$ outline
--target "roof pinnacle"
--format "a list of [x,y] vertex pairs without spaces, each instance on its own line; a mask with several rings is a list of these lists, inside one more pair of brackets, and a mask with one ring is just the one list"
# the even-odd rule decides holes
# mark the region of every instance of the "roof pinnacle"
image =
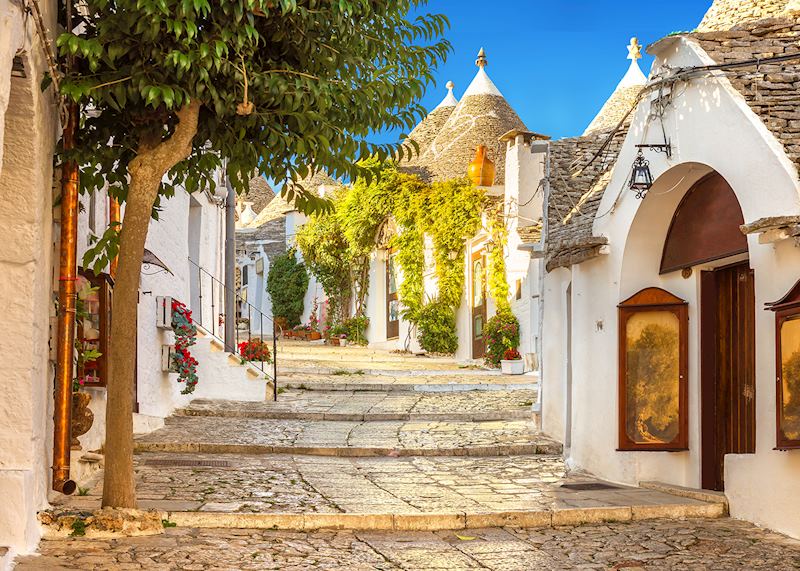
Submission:
[[642,59],[642,47],[637,38],[633,37],[628,47],[629,54],[627,58],[635,62],[640,59]]
[[475,63],[479,68],[483,68],[487,66],[488,64],[488,60],[487,60],[484,48],[482,47],[479,52],[478,56]]

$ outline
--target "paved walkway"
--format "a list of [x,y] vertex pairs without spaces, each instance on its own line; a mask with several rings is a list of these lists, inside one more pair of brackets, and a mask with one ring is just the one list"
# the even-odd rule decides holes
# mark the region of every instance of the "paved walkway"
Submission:
[[440,393],[342,390],[332,391],[287,390],[281,393],[277,402],[243,402],[212,400],[196,400],[177,414],[189,416],[198,416],[236,418],[316,420],[356,421],[379,420],[438,420],[471,421],[507,419],[512,420],[533,420],[532,406],[537,399],[537,392],[532,390],[481,392],[454,392]]
[[[112,540],[53,540],[42,543],[43,558],[25,558],[18,569],[410,569],[421,570],[492,569],[497,571],[543,569],[729,569],[787,569],[798,563],[795,543],[730,520],[684,520],[693,517],[720,518],[726,510],[719,498],[698,495],[679,497],[669,491],[617,486],[565,469],[560,445],[538,432],[531,408],[536,399],[535,376],[509,377],[474,369],[460,370],[446,360],[432,360],[436,370],[418,370],[420,359],[365,350],[325,349],[283,382],[279,402],[196,401],[167,421],[164,428],[137,439],[136,471],[139,507],[160,510],[163,518],[178,525],[161,536]],[[89,510],[99,506],[102,489],[99,481],[84,495],[61,499],[63,507]],[[335,362],[351,373],[315,372],[315,367]],[[303,346],[292,345],[287,365],[302,361]],[[365,365],[384,367],[362,375]],[[564,527],[607,522],[603,526]]]
[[[250,456],[228,455],[142,454],[137,457],[137,493],[141,507],[170,511],[257,513],[441,514],[446,513],[478,514],[512,512],[549,512],[574,508],[669,506],[703,508],[706,503],[657,491],[607,484],[580,474],[567,474],[563,461],[558,456],[520,456],[512,458],[320,458],[305,456]],[[64,497],[64,505],[81,509],[99,508],[103,488],[99,481],[86,496]]]
[[485,529],[459,533],[445,531],[406,533],[368,532],[291,532],[252,530],[171,528],[162,536],[108,540],[71,539],[41,542],[41,555],[20,559],[17,571],[48,570],[173,570],[196,571],[279,570],[284,571],[317,570],[363,571],[400,569],[417,571],[482,569],[496,571],[570,570],[574,569],[619,570],[761,570],[780,571],[800,568],[800,543],[741,522],[725,520],[654,521],[538,530],[508,529]]
[[418,456],[432,455],[445,456],[463,455],[480,456],[522,454],[556,454],[561,452],[561,445],[537,433],[534,421],[510,420],[480,421],[311,421],[292,419],[285,420],[265,419],[179,416],[168,419],[165,427],[138,439],[135,446],[138,451],[192,452],[258,454],[263,453],[287,453],[320,455],[381,456],[391,455]]

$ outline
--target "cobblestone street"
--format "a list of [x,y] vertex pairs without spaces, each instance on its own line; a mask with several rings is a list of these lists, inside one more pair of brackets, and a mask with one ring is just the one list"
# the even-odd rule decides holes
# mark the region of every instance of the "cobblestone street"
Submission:
[[43,541],[40,555],[22,558],[17,571],[48,570],[241,570],[450,570],[485,569],[497,571],[565,570],[570,569],[621,570],[765,570],[780,571],[800,568],[800,543],[741,522],[725,520],[656,521],[531,530],[515,529],[483,529],[466,532],[427,532],[405,533],[371,532],[292,532],[225,529],[169,528],[163,536],[110,540],[73,539]]
[[[566,468],[559,444],[539,433],[532,408],[537,399],[536,376],[522,376],[523,382],[480,370],[461,370],[443,360],[430,360],[437,367],[425,375],[416,358],[360,349],[347,351],[288,344],[283,366],[315,367],[320,358],[349,357],[335,361],[350,374],[306,372],[310,385],[282,390],[277,402],[194,401],[167,420],[165,427],[137,439],[136,473],[139,508],[156,510],[173,525],[160,536],[116,539],[54,538],[42,543],[41,556],[22,559],[18,569],[490,569],[499,571],[538,569],[741,569],[792,568],[800,562],[797,543],[724,518],[725,505],[719,496],[689,492],[653,484],[641,488],[615,485]],[[102,472],[82,495],[52,498],[60,508],[92,511],[101,507]],[[374,369],[370,376],[354,373],[368,364]]]

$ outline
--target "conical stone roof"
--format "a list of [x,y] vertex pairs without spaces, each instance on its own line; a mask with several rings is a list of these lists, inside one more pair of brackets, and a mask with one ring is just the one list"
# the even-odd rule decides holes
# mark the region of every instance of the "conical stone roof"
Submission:
[[583,134],[585,136],[615,128],[626,116],[632,109],[643,87],[647,83],[647,79],[637,63],[641,56],[641,46],[636,38],[632,38],[631,43],[628,47],[631,63],[627,72],[600,111],[587,128]]
[[249,190],[240,196],[241,202],[253,202],[252,208],[257,213],[262,211],[275,197],[275,193],[264,177],[259,175],[250,180],[249,185]]
[[432,142],[413,163],[414,169],[424,180],[444,181],[466,176],[468,165],[475,155],[478,145],[485,145],[489,151],[489,157],[495,164],[497,173],[494,184],[504,184],[505,150],[506,145],[498,140],[502,135],[512,130],[527,130],[524,124],[485,72],[487,61],[482,48],[476,63],[480,69],[461,99],[449,115],[446,121]]
[[415,141],[419,147],[419,150],[411,160],[407,161],[408,167],[418,162],[418,158],[427,151],[437,135],[441,130],[457,105],[458,101],[453,94],[454,85],[452,81],[447,82],[448,93],[439,105],[435,108],[413,129],[409,135],[409,140]]
[[800,10],[800,0],[715,0],[696,31],[701,32],[727,31],[739,23],[756,21],[768,18],[779,17]]

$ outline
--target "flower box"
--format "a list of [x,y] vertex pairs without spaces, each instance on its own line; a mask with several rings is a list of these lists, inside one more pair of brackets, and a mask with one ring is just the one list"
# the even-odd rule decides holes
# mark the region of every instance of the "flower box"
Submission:
[[161,352],[161,368],[162,372],[174,373],[178,373],[178,369],[176,364],[173,358],[175,351],[174,345],[162,345]]
[[172,311],[173,299],[168,296],[157,296],[156,299],[157,306],[156,319],[156,324],[157,328],[161,329],[172,330]]
[[521,358],[516,360],[501,360],[501,370],[502,374],[509,375],[522,375],[524,372],[524,362]]

